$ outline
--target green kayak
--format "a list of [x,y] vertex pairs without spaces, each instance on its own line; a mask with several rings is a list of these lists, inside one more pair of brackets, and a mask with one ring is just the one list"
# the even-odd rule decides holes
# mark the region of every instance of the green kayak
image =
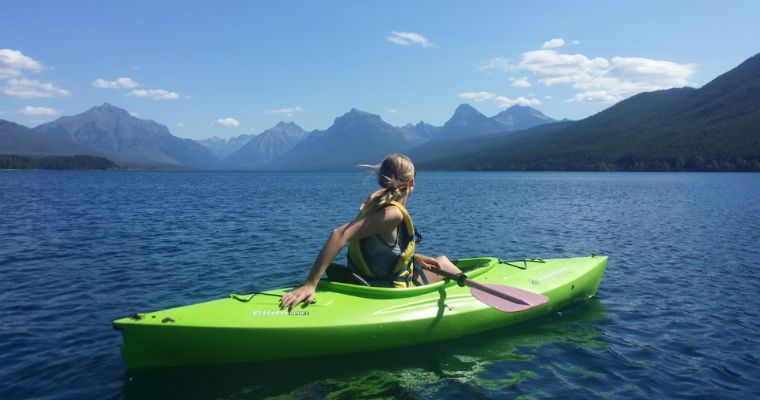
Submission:
[[595,295],[607,263],[606,255],[561,259],[504,261],[494,258],[460,259],[458,265],[470,280],[481,284],[504,286],[546,296],[549,302],[517,312],[502,312],[473,297],[470,288],[458,285],[453,279],[409,289],[370,287],[322,280],[318,286],[315,304],[289,311],[278,308],[280,297],[290,289],[280,289],[245,295],[231,295],[227,298],[154,312],[134,315],[114,321],[114,327],[123,333],[122,354],[129,369],[170,366],[233,363],[297,358],[388,349],[446,340],[518,323],[556,310],[570,303],[587,299]]

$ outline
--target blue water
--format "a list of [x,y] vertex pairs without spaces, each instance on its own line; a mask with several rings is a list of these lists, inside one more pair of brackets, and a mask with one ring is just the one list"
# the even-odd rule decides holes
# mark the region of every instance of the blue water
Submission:
[[597,297],[539,320],[463,339],[401,351],[274,363],[127,372],[119,355],[121,336],[111,328],[111,321],[136,311],[148,311],[223,297],[232,292],[246,292],[296,284],[302,280],[331,228],[352,219],[363,196],[374,188],[374,180],[360,173],[104,172],[0,171],[0,399],[52,398],[341,398],[372,397],[428,399],[493,398],[698,398],[745,399],[760,397],[760,174],[577,173],[422,173],[408,206],[424,236],[420,252],[458,257],[489,255],[505,258],[578,256],[593,253],[609,255],[609,265]]

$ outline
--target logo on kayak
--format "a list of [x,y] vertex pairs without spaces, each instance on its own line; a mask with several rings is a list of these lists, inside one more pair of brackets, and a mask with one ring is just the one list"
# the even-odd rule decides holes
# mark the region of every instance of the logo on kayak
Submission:
[[252,312],[252,317],[271,316],[308,316],[310,311],[290,311],[282,310],[264,311],[258,310]]
[[569,272],[571,271],[567,268],[563,268],[551,272],[539,277],[536,279],[529,280],[532,285],[540,285],[546,280],[548,280],[556,277],[565,273]]

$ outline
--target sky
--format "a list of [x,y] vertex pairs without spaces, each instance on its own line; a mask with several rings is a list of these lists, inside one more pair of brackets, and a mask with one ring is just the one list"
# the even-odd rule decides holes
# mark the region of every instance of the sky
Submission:
[[127,110],[135,116],[165,124],[175,136],[194,139],[256,134],[282,121],[293,121],[308,131],[328,128],[336,118],[355,108],[376,114],[395,126],[422,121],[442,126],[460,103],[469,103],[489,117],[515,104],[531,106],[556,119],[583,119],[637,93],[683,86],[700,87],[760,51],[760,1],[447,1],[73,1],[0,0],[0,117],[31,127],[68,115],[74,115],[106,102]]

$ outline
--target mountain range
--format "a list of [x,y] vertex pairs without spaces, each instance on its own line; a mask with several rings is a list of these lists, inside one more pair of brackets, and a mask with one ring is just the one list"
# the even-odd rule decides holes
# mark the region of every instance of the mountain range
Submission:
[[236,151],[245,145],[249,141],[257,135],[251,134],[244,134],[227,139],[223,139],[215,136],[207,139],[197,140],[198,143],[206,147],[219,159],[223,159]]
[[264,131],[258,135],[252,137],[236,150],[222,159],[224,163],[227,167],[252,169],[259,168],[264,168],[270,163],[289,151],[298,143],[308,135],[302,128],[294,123],[280,122],[274,127]]
[[394,128],[378,115],[355,109],[337,118],[328,129],[307,132],[293,122],[281,122],[257,135],[241,135],[228,139],[214,138],[198,141],[174,137],[166,126],[130,115],[126,110],[107,103],[74,116],[66,116],[30,129],[14,123],[0,120],[0,154],[41,155],[62,155],[85,154],[103,156],[119,162],[137,166],[159,166],[165,168],[303,170],[344,170],[353,168],[358,164],[374,164],[391,152],[406,151],[429,142],[513,129],[517,120],[522,124],[534,125],[554,121],[536,110],[515,106],[493,117],[506,118],[507,124],[490,119],[467,104],[460,105],[442,128],[422,122]]
[[207,169],[346,170],[361,164],[374,164],[390,152],[406,152],[423,169],[518,170],[721,170],[760,171],[760,55],[756,55],[700,88],[680,88],[638,94],[581,121],[556,121],[529,107],[513,106],[489,118],[468,104],[460,105],[442,127],[421,122],[394,128],[378,115],[354,109],[339,117],[326,129],[307,132],[294,123],[283,122],[257,135],[242,135],[226,140],[215,138],[198,142],[173,136],[164,125],[134,117],[122,109],[106,103],[78,115],[63,117],[32,129],[0,119],[0,153],[38,156],[83,154],[107,157],[121,163],[144,166]]
[[574,122],[562,122],[542,125],[506,136],[474,138],[466,142],[450,143],[433,148],[431,143],[416,148],[411,154],[420,167],[431,169],[496,170],[594,170],[661,171],[681,170],[700,171],[760,171],[760,53],[700,88],[678,88],[638,94],[586,119]]
[[211,168],[218,166],[218,160],[207,148],[192,140],[179,138],[171,134],[167,127],[153,121],[140,119],[130,115],[127,111],[109,104],[103,104],[78,115],[62,117],[54,121],[37,126],[34,131],[50,138],[74,143],[91,149],[98,153],[116,161],[137,164],[148,164],[171,165],[184,167]]
[[55,155],[67,156],[78,155],[100,155],[101,153],[92,148],[81,145],[71,141],[53,138],[21,125],[5,120],[0,120],[0,154],[12,154],[38,156]]

